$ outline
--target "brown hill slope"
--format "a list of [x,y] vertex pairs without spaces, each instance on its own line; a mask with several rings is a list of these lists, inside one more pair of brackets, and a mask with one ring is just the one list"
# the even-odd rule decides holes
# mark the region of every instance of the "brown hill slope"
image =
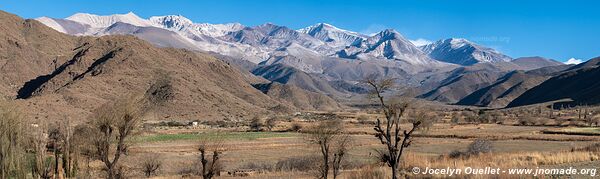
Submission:
[[593,105],[600,104],[600,82],[598,79],[600,76],[600,57],[589,60],[588,62],[573,67],[561,74],[553,77],[545,81],[539,85],[527,91],[511,102],[507,107],[513,107],[533,104],[565,99],[570,99],[574,101],[567,104],[572,105]]
[[78,39],[53,30],[34,20],[24,20],[15,15],[0,11],[0,49],[0,95],[5,96],[15,96],[18,89],[23,83],[42,74],[50,73],[56,64],[62,63],[61,58],[64,53],[71,51]]
[[[161,118],[182,119],[219,119],[226,118],[233,119],[248,118],[258,113],[268,113],[272,109],[290,109],[284,105],[253,88],[237,69],[211,56],[186,50],[167,48],[158,48],[144,41],[131,36],[107,36],[98,38],[84,37],[75,37],[63,35],[35,21],[24,20],[4,12],[0,16],[0,24],[11,24],[11,26],[2,26],[1,35],[14,41],[2,41],[2,84],[14,83],[12,88],[2,88],[4,95],[20,98],[19,103],[29,107],[27,111],[36,118],[60,118],[66,114],[75,118],[82,118],[88,115],[90,111],[107,101],[131,93],[143,92],[162,73],[169,78],[172,98],[155,117]],[[21,56],[18,60],[4,56]]]
[[444,74],[443,74],[445,78],[439,82],[434,82],[434,84],[430,84],[427,86],[437,86],[426,93],[422,94],[416,97],[447,103],[455,103],[470,94],[495,82],[498,78],[503,76],[506,72],[505,70],[488,63],[480,63],[472,66],[460,67]]
[[504,107],[511,101],[527,90],[535,86],[544,81],[548,77],[542,76],[526,74],[524,71],[515,71],[506,75],[493,84],[484,88],[478,90],[474,92],[462,99],[455,104],[461,105],[465,105],[486,106],[498,108]]
[[337,110],[343,107],[333,99],[329,97],[322,94],[308,91],[302,89],[292,85],[281,84],[276,82],[272,82],[270,83],[262,84],[258,84],[254,85],[255,87],[273,98],[282,100],[283,102],[288,103],[292,106],[305,110],[319,110],[324,111]]
[[561,65],[559,66],[550,66],[524,72],[525,71],[513,71],[500,78],[491,85],[476,91],[462,99],[456,104],[461,105],[489,106],[488,107],[500,108],[504,107],[513,100],[528,90],[536,86],[557,73],[570,67],[570,65]]

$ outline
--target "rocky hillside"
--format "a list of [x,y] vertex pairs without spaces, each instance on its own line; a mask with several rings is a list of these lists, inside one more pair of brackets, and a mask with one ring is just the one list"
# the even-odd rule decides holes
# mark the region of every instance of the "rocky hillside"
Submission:
[[600,77],[600,57],[589,60],[585,63],[572,67],[563,73],[553,77],[545,81],[539,85],[527,91],[511,102],[507,107],[512,107],[546,102],[567,99],[573,101],[566,103],[570,105],[591,105],[600,104],[600,82],[597,77]]
[[2,68],[1,93],[11,98],[17,98],[20,104],[26,106],[30,115],[36,118],[56,119],[65,114],[79,118],[84,118],[94,109],[106,102],[125,95],[143,92],[157,79],[168,79],[170,99],[155,116],[156,118],[213,120],[218,119],[243,119],[255,114],[274,112],[270,109],[294,109],[262,93],[251,86],[247,79],[237,68],[206,54],[181,49],[159,48],[143,40],[130,36],[77,37],[62,34],[32,20],[24,20],[8,13],[0,12],[0,23],[4,24],[0,29],[0,39],[6,39],[0,46]]
[[270,83],[253,85],[258,89],[272,98],[279,99],[283,102],[303,110],[312,110],[329,111],[338,110],[343,107],[333,99],[329,97],[322,94],[308,91],[304,90],[293,85],[286,85],[275,82]]

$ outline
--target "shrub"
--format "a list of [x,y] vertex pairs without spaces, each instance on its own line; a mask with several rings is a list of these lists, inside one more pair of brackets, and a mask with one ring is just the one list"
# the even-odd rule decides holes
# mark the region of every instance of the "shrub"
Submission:
[[367,167],[365,167],[357,171],[351,173],[348,178],[351,179],[382,179],[391,178],[385,174],[387,173],[380,168],[377,168],[370,166]]
[[600,143],[594,143],[596,144],[592,144],[588,146],[578,149],[578,151],[586,151],[591,152],[600,153]]
[[238,168],[241,169],[248,169],[262,172],[269,171],[274,171],[274,164],[270,163],[260,162],[261,163],[251,162],[245,164]]
[[526,117],[522,117],[517,120],[518,125],[524,126],[529,125],[532,123],[532,121],[531,123],[532,118]]
[[482,139],[477,139],[474,141],[468,146],[467,151],[466,153],[470,155],[477,155],[481,153],[487,153],[492,151],[493,147],[492,142],[488,140]]
[[303,126],[301,124],[297,123],[293,123],[290,129],[288,130],[298,132],[302,130]]
[[460,120],[460,118],[458,114],[454,113],[453,112],[450,122],[453,124],[458,124]]
[[261,131],[264,129],[262,129],[264,125],[264,121],[258,117],[254,117],[251,122],[250,125],[250,129],[253,131],[259,132],[257,131]]
[[453,158],[459,158],[465,155],[465,153],[459,150],[455,150],[451,151],[448,155],[448,157]]
[[301,156],[299,157],[294,157],[286,159],[279,161],[275,164],[275,170],[280,171],[299,171],[304,172],[312,170],[315,166],[315,163],[318,163],[319,159],[318,156]]
[[150,156],[145,156],[145,159],[143,159],[141,164],[142,170],[142,171],[146,177],[148,177],[155,176],[162,166],[162,161],[156,157]]
[[268,131],[272,131],[275,126],[277,125],[278,121],[279,120],[275,117],[272,117],[268,118],[265,122],[265,127],[266,127]]
[[368,116],[367,116],[363,114],[364,115],[359,115],[357,118],[358,123],[361,124],[375,124],[371,122],[370,123]]

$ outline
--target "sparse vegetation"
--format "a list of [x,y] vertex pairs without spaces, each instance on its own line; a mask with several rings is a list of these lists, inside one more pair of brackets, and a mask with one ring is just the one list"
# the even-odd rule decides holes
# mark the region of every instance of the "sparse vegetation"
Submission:
[[258,132],[263,130],[264,124],[264,120],[258,117],[254,117],[254,119],[253,117],[250,123],[250,127],[251,131]]
[[298,123],[293,123],[291,127],[290,126],[290,131],[298,132],[302,130],[303,126],[302,124]]
[[148,177],[155,176],[162,166],[163,161],[162,163],[161,159],[156,156],[152,156],[148,155],[149,156],[145,156],[140,165],[141,165],[142,171],[146,177]]
[[472,155],[477,155],[483,153],[488,153],[492,151],[493,147],[491,141],[483,139],[477,139],[471,143],[468,147],[466,153]]
[[314,164],[320,160],[320,156],[302,156],[298,157],[291,157],[277,162],[274,167],[276,171],[299,171],[306,172],[315,169],[315,165]]
[[279,121],[276,117],[269,117],[271,118],[267,118],[267,120],[265,122],[265,127],[266,127],[268,131],[272,131],[275,126],[276,126]]
[[25,178],[26,172],[25,160],[26,138],[27,134],[25,133],[26,125],[25,120],[17,107],[10,106],[0,99],[0,178]]

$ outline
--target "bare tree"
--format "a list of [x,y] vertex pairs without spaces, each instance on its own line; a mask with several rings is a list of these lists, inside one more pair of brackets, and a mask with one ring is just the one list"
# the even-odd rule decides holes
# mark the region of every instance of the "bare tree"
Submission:
[[342,134],[344,135],[339,136],[337,141],[336,139],[336,143],[335,148],[333,155],[332,167],[333,171],[333,178],[336,179],[339,175],[341,171],[343,162],[349,148],[349,146],[351,142],[351,137],[348,135]]
[[155,107],[160,106],[165,102],[173,98],[173,91],[170,79],[167,74],[160,74],[145,92],[143,95],[133,95],[110,102],[102,106],[96,110],[90,123],[89,131],[88,135],[94,136],[90,140],[95,149],[94,153],[94,157],[102,161],[107,174],[107,179],[123,178],[123,166],[119,166],[119,159],[128,152],[129,145],[127,141],[134,133],[145,114]]
[[158,158],[154,156],[146,156],[143,160],[141,164],[142,170],[146,177],[150,177],[156,175],[158,171],[162,166],[162,161]]
[[25,178],[26,170],[24,165],[25,153],[25,141],[26,137],[25,128],[25,121],[18,109],[7,104],[0,99],[0,178]]
[[94,119],[91,124],[92,133],[94,137],[91,138],[92,142],[96,149],[96,157],[104,163],[107,174],[107,178],[111,179],[120,178],[122,177],[118,170],[118,163],[122,155],[126,154],[128,147],[126,141],[131,135],[141,119],[142,112],[137,103],[137,99],[129,98],[125,100],[120,100],[111,105],[106,105],[97,111]]
[[62,163],[63,170],[65,174],[65,177],[70,178],[76,175],[77,162],[76,155],[77,157],[76,151],[78,146],[77,143],[73,142],[74,131],[74,127],[71,123],[71,119],[65,116],[65,117],[58,126],[60,143],[59,143],[61,151],[60,150],[61,155]]
[[[85,177],[82,178],[91,178],[91,171],[90,162],[93,160],[98,159],[96,149],[96,147],[90,143],[90,138],[93,137],[94,130],[91,127],[93,126],[82,124],[74,127],[73,139],[73,143],[77,146],[76,153],[78,155],[80,155],[85,158]],[[81,176],[81,172],[79,175]]]
[[31,170],[33,178],[39,178],[48,179],[52,177],[53,162],[46,160],[50,157],[47,153],[47,146],[49,139],[48,132],[47,134],[48,129],[47,125],[44,123],[40,124],[32,125],[31,134],[31,141],[30,141],[33,153],[34,153],[34,157]]
[[96,110],[93,119],[90,124],[91,134],[92,136],[91,141],[95,149],[95,157],[104,163],[107,174],[107,178],[111,179],[123,177],[121,167],[118,162],[123,155],[127,153],[129,146],[127,142],[128,138],[132,136],[138,127],[143,116],[151,109],[155,106],[160,105],[157,101],[153,100],[151,94],[155,94],[148,91],[145,95],[135,95],[108,103]]
[[339,175],[343,159],[346,154],[350,140],[350,136],[343,134],[343,125],[341,120],[333,120],[331,121],[323,121],[318,125],[308,131],[309,133],[308,138],[307,138],[309,142],[318,145],[321,156],[321,161],[318,167],[317,177],[323,179],[327,179],[329,174],[330,169],[333,169],[333,178],[335,178]]
[[200,166],[199,174],[205,179],[210,179],[219,174],[223,167],[220,162],[222,152],[224,151],[224,146],[221,140],[217,139],[215,140],[205,139],[201,140],[201,141],[198,149],[200,153],[199,162],[199,168]]
[[376,133],[376,136],[385,147],[386,153],[383,158],[392,171],[392,179],[398,179],[400,159],[406,147],[410,146],[411,142],[410,138],[414,131],[421,125],[421,121],[416,120],[411,122],[413,126],[408,130],[402,130],[400,125],[401,119],[405,113],[408,107],[408,103],[397,103],[387,104],[384,98],[383,93],[392,88],[394,84],[394,79],[388,78],[379,80],[376,76],[370,75],[363,81],[372,88],[370,94],[378,100],[380,110],[382,111],[385,117],[385,122],[378,118],[374,129]]

